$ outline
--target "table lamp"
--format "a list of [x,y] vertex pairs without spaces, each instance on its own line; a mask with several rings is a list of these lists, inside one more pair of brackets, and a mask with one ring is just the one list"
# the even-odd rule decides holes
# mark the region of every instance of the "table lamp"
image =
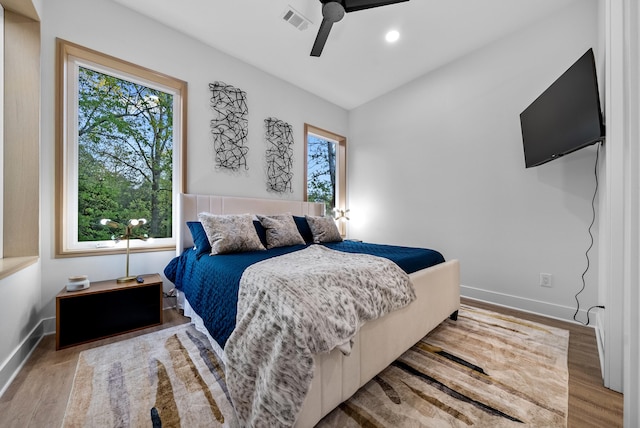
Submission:
[[136,276],[129,276],[129,263],[130,247],[129,242],[131,238],[136,239],[140,239],[145,241],[149,238],[147,234],[141,234],[135,235],[133,230],[147,223],[146,219],[142,218],[140,219],[130,219],[126,225],[114,221],[110,219],[102,219],[100,223],[114,229],[124,229],[124,233],[119,235],[113,234],[112,238],[116,243],[123,239],[126,239],[126,267],[125,276],[117,279],[117,283],[124,283],[132,281],[136,279]]

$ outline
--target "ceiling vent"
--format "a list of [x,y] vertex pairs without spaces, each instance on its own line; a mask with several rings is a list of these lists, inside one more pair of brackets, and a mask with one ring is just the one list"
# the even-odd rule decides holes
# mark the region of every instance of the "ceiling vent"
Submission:
[[283,19],[292,25],[299,30],[302,31],[308,28],[308,27],[311,22],[305,17],[289,5],[287,9],[282,14]]

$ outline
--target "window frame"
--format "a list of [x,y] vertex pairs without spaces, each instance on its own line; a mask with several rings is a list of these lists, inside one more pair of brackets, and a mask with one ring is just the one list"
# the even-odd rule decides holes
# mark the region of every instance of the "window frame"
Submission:
[[187,83],[175,78],[58,38],[56,42],[57,57],[56,114],[56,225],[55,235],[56,245],[56,257],[94,256],[104,254],[118,254],[126,252],[126,246],[122,243],[114,246],[113,241],[97,241],[77,242],[78,218],[77,207],[78,179],[77,151],[78,147],[77,130],[77,92],[78,66],[86,67],[110,75],[169,93],[174,96],[174,122],[172,197],[172,236],[148,241],[130,240],[131,252],[163,251],[175,249],[178,226],[178,199],[180,193],[186,193],[187,91]]
[[[304,181],[303,185],[304,193],[304,200],[307,201],[308,197],[307,187],[308,183],[308,135],[311,134],[324,139],[330,140],[336,143],[336,188],[335,190],[336,208],[340,210],[346,211],[346,190],[347,184],[346,165],[347,161],[346,156],[346,151],[347,141],[345,137],[312,125],[305,123],[304,128]],[[324,213],[331,216],[334,213]]]

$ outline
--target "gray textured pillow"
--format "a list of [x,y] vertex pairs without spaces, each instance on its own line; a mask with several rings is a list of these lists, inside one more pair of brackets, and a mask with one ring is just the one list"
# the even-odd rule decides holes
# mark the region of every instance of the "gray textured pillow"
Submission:
[[219,254],[260,250],[265,250],[259,238],[253,223],[253,216],[249,214],[231,215],[217,215],[205,212],[198,213],[198,219],[200,220],[211,245],[211,255]]
[[266,231],[266,241],[268,249],[292,245],[305,244],[305,241],[299,232],[296,224],[291,214],[287,213],[282,215],[268,216],[257,215],[257,217]]
[[343,240],[333,218],[326,216],[305,216],[312,233],[314,243],[337,242]]

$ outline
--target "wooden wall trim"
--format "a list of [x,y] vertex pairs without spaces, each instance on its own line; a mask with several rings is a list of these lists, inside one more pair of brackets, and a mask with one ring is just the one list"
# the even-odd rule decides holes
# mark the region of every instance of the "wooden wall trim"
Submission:
[[4,132],[4,164],[3,168],[4,182],[3,239],[4,257],[39,256],[39,166],[40,122],[40,23],[10,11],[5,11],[5,57]]
[[40,21],[39,14],[33,1],[31,0],[0,0],[0,4],[6,11],[10,11],[23,16],[31,19],[35,21]]

